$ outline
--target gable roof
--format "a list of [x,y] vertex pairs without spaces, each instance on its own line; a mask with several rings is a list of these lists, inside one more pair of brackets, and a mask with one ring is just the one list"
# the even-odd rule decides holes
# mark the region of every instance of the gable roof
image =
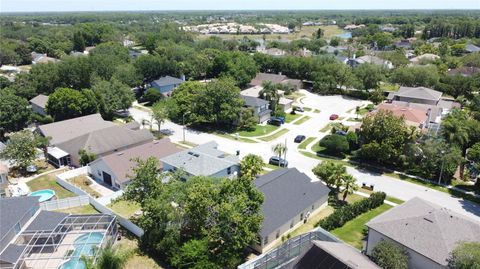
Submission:
[[99,113],[89,115],[66,120],[43,125],[38,127],[39,131],[46,137],[51,137],[50,144],[55,145],[77,137],[88,133],[97,130],[113,126],[115,126],[115,124],[111,122],[103,120],[103,119]]
[[410,62],[415,63],[417,63],[423,60],[428,61],[432,61],[436,60],[440,58],[440,56],[434,54],[428,53],[417,56],[411,59],[410,58]]
[[143,144],[118,152],[113,153],[102,157],[92,162],[90,165],[102,161],[109,167],[111,172],[114,174],[118,181],[122,183],[128,181],[128,175],[132,175],[132,169],[135,165],[135,159],[138,158],[142,160],[145,160],[150,157],[160,159],[167,156],[182,151],[174,145],[168,138],[163,138],[165,139],[157,140]]
[[26,245],[9,244],[3,251],[0,255],[0,261],[8,263],[13,265],[17,262],[23,252],[27,247],[27,245]]
[[374,64],[379,65],[383,65],[388,63],[388,61],[380,58],[376,56],[370,55],[363,55],[365,56],[358,57],[354,60],[361,64],[366,63]]
[[428,100],[432,100],[439,101],[443,93],[429,88],[423,87],[404,87],[402,86],[397,92],[393,93],[393,96],[397,96],[402,97],[419,99]]
[[39,203],[39,196],[26,196],[24,197],[18,197],[4,198],[0,199],[0,210],[1,214],[0,223],[0,239],[7,235],[8,231],[17,223],[33,208],[38,207]]
[[218,145],[216,142],[212,141],[205,144],[200,145],[191,149],[182,151],[168,156],[161,159],[162,162],[177,168],[181,168],[191,175],[196,176],[209,176],[235,165],[238,165],[239,161],[238,156],[229,155],[224,152],[217,149]]
[[34,104],[44,109],[45,109],[46,105],[47,102],[49,97],[45,95],[41,94],[38,95],[30,100],[29,102],[32,104]]
[[269,102],[263,99],[261,99],[257,97],[247,96],[241,95],[241,98],[245,101],[245,105],[249,107],[259,107],[270,104],[269,103]]
[[472,44],[467,44],[466,47],[466,51],[469,52],[478,52],[480,51],[480,47],[477,46]]
[[35,218],[25,230],[26,231],[53,231],[69,214],[59,212],[45,211],[42,210]]
[[449,70],[448,73],[450,75],[461,75],[466,77],[471,76],[477,73],[480,73],[480,68],[475,67],[471,66],[464,66],[462,67],[461,67]]
[[374,263],[367,257],[352,247],[340,242],[335,242],[315,240],[310,248],[308,248],[298,257],[294,263],[288,266],[289,269],[317,269],[324,268],[347,269],[382,269]]
[[152,84],[156,84],[155,85],[160,87],[163,86],[174,85],[183,83],[184,81],[181,79],[170,76],[163,76],[165,77],[161,77],[158,79],[153,81]]
[[300,172],[295,168],[285,168],[272,171],[255,179],[255,185],[264,195],[264,202],[262,205],[262,214],[264,218],[261,231],[262,238],[270,234],[296,216],[301,212],[307,209],[315,202],[323,198],[327,199],[330,189],[319,181],[311,183],[311,179],[305,174]]
[[[379,110],[390,111],[392,112],[394,116],[399,117],[403,116],[408,125],[412,125],[416,127],[420,127],[420,125],[425,124],[428,119],[428,113],[427,109],[422,109],[404,106],[388,103],[382,103],[377,106],[376,110],[379,111]],[[374,110],[373,114],[377,112]]]
[[471,220],[464,216],[451,211],[438,205],[431,203],[419,198],[414,198],[401,205],[397,206],[382,214],[376,217],[366,224],[370,228],[380,233],[414,251],[442,265],[447,265],[447,259],[450,253],[460,241],[478,241],[480,237],[480,223]]
[[277,84],[287,79],[287,76],[278,74],[264,73],[258,73],[255,78],[252,79],[250,83],[250,85],[255,86],[260,85],[265,81],[270,81],[273,83]]

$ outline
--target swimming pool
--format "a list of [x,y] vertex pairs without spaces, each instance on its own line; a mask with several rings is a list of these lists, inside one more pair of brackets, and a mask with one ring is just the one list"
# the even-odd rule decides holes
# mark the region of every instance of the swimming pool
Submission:
[[50,189],[43,189],[45,190],[41,190],[33,192],[28,196],[38,196],[40,197],[39,202],[44,202],[49,200],[53,197],[55,196],[55,191]]
[[336,36],[343,39],[348,39],[352,38],[352,33],[350,32],[344,32],[344,33],[337,35]]
[[93,232],[92,233],[88,233],[81,236],[77,238],[74,242],[75,249],[70,259],[61,266],[61,269],[86,269],[85,263],[81,259],[82,256],[94,256],[94,245],[96,248],[102,240],[104,236],[101,232]]

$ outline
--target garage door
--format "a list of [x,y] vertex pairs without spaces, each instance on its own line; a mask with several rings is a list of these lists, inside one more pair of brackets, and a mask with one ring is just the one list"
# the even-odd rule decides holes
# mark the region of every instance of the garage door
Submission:
[[112,186],[112,180],[111,175],[107,173],[102,171],[103,175],[103,181],[107,184],[111,186]]

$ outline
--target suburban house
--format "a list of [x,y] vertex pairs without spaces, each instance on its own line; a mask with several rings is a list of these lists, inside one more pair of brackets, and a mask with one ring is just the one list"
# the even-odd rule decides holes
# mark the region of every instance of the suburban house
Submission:
[[46,110],[46,105],[48,100],[48,96],[41,94],[40,94],[30,100],[29,102],[31,106],[32,111],[43,116],[45,116],[47,115]]
[[329,54],[333,54],[337,55],[337,54],[346,50],[346,48],[341,46],[336,47],[329,45],[327,45],[320,48],[320,51],[322,51]]
[[[291,79],[284,75],[278,74],[263,73],[259,73],[249,84],[251,87],[244,90],[241,93],[242,96],[246,96],[257,97],[261,98],[260,93],[263,88],[262,83],[266,81],[270,81],[275,84],[287,84],[292,85],[295,89],[299,89],[303,88],[303,84],[301,80]],[[282,107],[283,111],[287,111],[292,108],[293,100],[284,97],[285,92],[281,90],[277,90],[278,94],[280,95],[279,104]]]
[[348,269],[381,269],[381,268],[360,252],[347,244],[340,242],[334,242],[328,241],[316,240],[312,242],[310,247],[305,249],[294,261],[286,266],[285,269],[300,269],[325,268]]
[[177,87],[181,84],[185,82],[185,78],[183,75],[181,79],[169,76],[163,76],[165,77],[160,77],[160,78],[151,82],[151,87],[156,89],[164,95],[166,96],[170,96],[171,92]]
[[43,54],[34,52],[31,53],[32,60],[32,64],[52,63],[58,62],[59,60],[55,58],[49,57],[48,58],[47,54]]
[[382,240],[389,240],[405,248],[409,256],[409,268],[427,268],[432,269],[439,268],[447,268],[447,259],[452,250],[461,242],[478,242],[480,238],[480,223],[474,221],[464,216],[442,207],[419,198],[414,198],[374,218],[365,225],[368,227],[368,237],[366,249],[367,255],[370,255],[376,244]]
[[38,127],[38,132],[45,137],[51,137],[50,146],[48,149],[48,161],[57,167],[71,165],[76,166],[80,166],[80,156],[79,151],[84,150],[97,156],[101,157],[109,154],[152,141],[154,136],[147,130],[143,130],[129,129],[136,127],[129,125],[117,125],[111,122],[103,120],[100,114],[93,114],[85,116],[53,123],[42,125]]
[[197,176],[224,177],[233,178],[238,174],[240,169],[239,164],[239,160],[237,156],[230,155],[217,149],[218,145],[216,142],[212,141],[205,144],[200,145],[190,149],[175,153],[161,159],[162,165],[164,171],[173,171],[181,169],[187,174],[186,177]]
[[85,268],[78,264],[82,263],[80,255],[94,256],[96,252],[92,250],[101,247],[116,239],[117,230],[116,217],[105,214],[72,215],[64,213],[40,210],[39,196],[25,196],[27,197],[4,198],[0,199],[0,268],[10,269],[39,268]]
[[254,185],[264,194],[264,201],[262,205],[261,212],[264,218],[261,230],[259,235],[260,243],[251,247],[260,253],[270,248],[282,239],[281,237],[296,228],[309,218],[310,215],[318,212],[326,206],[330,189],[320,181],[314,182],[305,174],[300,172],[295,168],[285,168],[272,171],[255,179]]
[[442,93],[438,91],[424,87],[400,87],[398,91],[389,93],[387,99],[388,102],[399,101],[411,103],[416,103],[432,105],[436,105],[439,103],[442,96]]
[[411,49],[412,48],[412,44],[409,39],[404,39],[394,43],[394,46],[397,48],[407,49]]
[[467,44],[465,50],[466,52],[471,53],[480,52],[480,47],[472,44]]
[[5,164],[1,163],[0,163],[0,198],[5,196],[6,194],[6,190],[8,186],[8,173],[9,169]]
[[449,75],[454,75],[452,76],[459,75],[460,75],[464,77],[470,77],[478,73],[480,73],[480,68],[475,67],[471,66],[464,66],[462,67],[457,68],[453,69],[450,69],[448,72]]
[[262,49],[260,49],[256,50],[260,53],[261,53],[272,56],[282,56],[286,55],[286,52],[283,50],[276,48],[267,48],[269,49],[264,48]]
[[423,54],[416,57],[414,57],[409,60],[412,65],[419,65],[436,61],[436,60],[440,59],[440,56],[434,54],[426,53],[427,54]]
[[389,103],[382,103],[377,106],[375,110],[368,114],[373,115],[379,111],[387,111],[392,112],[393,115],[397,117],[404,117],[405,122],[408,126],[412,126],[417,128],[421,130],[421,129],[428,128],[428,124],[433,120],[434,121],[436,120],[429,117],[435,116],[431,114],[431,109],[425,108],[426,107],[421,108],[417,108]]
[[382,59],[376,56],[370,55],[363,55],[365,56],[358,57],[354,57],[348,60],[348,64],[353,67],[355,67],[359,65],[367,63],[381,66],[388,69],[393,69],[394,65],[390,61]]
[[133,172],[132,168],[135,167],[137,159],[141,160],[145,160],[152,157],[159,159],[181,151],[167,138],[156,140],[107,155],[106,155],[95,160],[88,165],[88,170],[91,177],[117,189],[123,189],[130,181],[130,176],[133,176]]
[[270,119],[271,115],[271,111],[269,108],[269,102],[263,99],[261,99],[257,97],[247,96],[241,95],[241,96],[245,103],[245,107],[252,108],[254,112],[254,115],[257,119],[258,123],[262,123],[267,121]]

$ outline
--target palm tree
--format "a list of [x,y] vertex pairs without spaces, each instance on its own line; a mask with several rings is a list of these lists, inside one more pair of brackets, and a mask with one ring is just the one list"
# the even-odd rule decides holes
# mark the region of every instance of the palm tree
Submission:
[[324,161],[316,166],[312,171],[317,177],[319,179],[325,183],[328,187],[332,189],[337,193],[342,184],[342,179],[346,173],[346,167],[340,163],[336,163],[329,161]]
[[112,247],[112,246],[108,246],[105,248],[101,249],[97,257],[96,262],[94,262],[93,258],[83,256],[82,259],[86,266],[86,269],[121,269],[124,267],[127,260],[129,256],[119,252],[118,249]]
[[244,157],[240,163],[240,166],[241,176],[244,177],[248,178],[253,179],[263,170],[263,166],[264,166],[263,160],[260,156],[253,154],[248,154],[248,155]]
[[[469,119],[466,113],[455,108],[445,119],[442,123],[442,131],[446,141],[453,145],[457,145],[461,149],[462,157],[465,158],[467,149],[469,145],[470,139]],[[464,167],[465,163],[463,160],[460,164],[460,176],[463,180],[464,176]]]
[[[280,159],[281,157],[281,156],[285,154],[287,150],[286,146],[282,143],[278,143],[272,147],[272,152],[278,156]],[[279,166],[281,165],[279,161]]]
[[270,102],[270,110],[275,111],[279,101],[280,97],[278,93],[277,87],[273,82],[269,81],[264,81],[262,84],[263,89],[261,90],[259,94],[261,98],[266,100]]
[[343,178],[342,179],[342,184],[344,188],[343,193],[343,201],[345,201],[348,195],[352,194],[354,191],[358,190],[358,185],[356,184],[356,180],[352,175],[348,174],[344,174]]

